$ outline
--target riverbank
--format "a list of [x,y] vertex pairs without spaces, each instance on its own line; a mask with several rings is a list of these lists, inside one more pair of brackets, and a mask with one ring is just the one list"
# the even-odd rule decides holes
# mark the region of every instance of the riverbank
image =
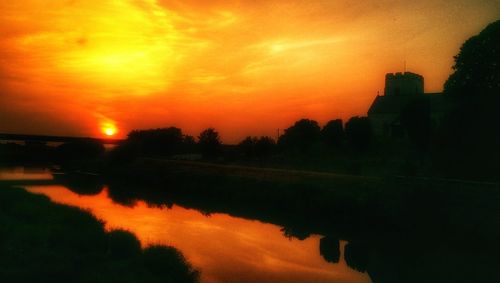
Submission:
[[104,230],[103,223],[88,213],[77,208],[51,203],[47,197],[31,194],[22,189],[0,185],[0,282],[198,282],[198,273],[177,250],[171,247],[155,246],[141,248],[139,241],[130,232],[118,230],[108,232]]
[[[106,173],[110,191],[118,201],[129,202],[137,198],[145,199],[151,202],[169,200],[182,203],[189,207],[196,207],[207,212],[223,212],[245,217],[248,212],[258,213],[260,219],[285,226],[287,218],[292,225],[298,222],[307,223],[311,218],[316,223],[326,223],[337,226],[352,226],[345,223],[360,223],[367,232],[390,230],[385,226],[412,226],[414,221],[431,228],[443,229],[442,224],[450,222],[454,229],[461,230],[473,224],[478,225],[477,219],[497,221],[495,217],[495,204],[500,198],[500,192],[498,184],[435,179],[396,177],[363,177],[304,171],[220,165],[207,163],[153,159],[139,159],[134,162],[115,167]],[[267,219],[270,215],[275,216],[279,215],[280,223],[274,219]],[[326,234],[323,230],[310,229],[313,233]],[[416,225],[412,230],[420,230]]]

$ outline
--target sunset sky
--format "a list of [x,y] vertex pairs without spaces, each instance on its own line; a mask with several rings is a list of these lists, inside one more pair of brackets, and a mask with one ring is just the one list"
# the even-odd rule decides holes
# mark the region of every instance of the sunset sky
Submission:
[[424,75],[426,92],[440,91],[451,70],[453,59],[463,41],[500,17],[500,0],[454,0],[391,1],[385,0],[345,1],[295,1],[291,0],[217,1],[193,0],[182,1],[148,0],[10,0],[0,2],[0,132],[89,136],[104,136],[103,127],[110,134],[112,128],[117,128],[116,137],[124,137],[131,129],[176,126],[194,136],[209,125],[217,129],[225,142],[236,142],[246,135],[276,135],[276,128],[284,129],[301,117],[313,118],[322,124],[331,119],[365,114],[378,91],[382,91],[386,72],[402,71],[406,60],[408,70]]

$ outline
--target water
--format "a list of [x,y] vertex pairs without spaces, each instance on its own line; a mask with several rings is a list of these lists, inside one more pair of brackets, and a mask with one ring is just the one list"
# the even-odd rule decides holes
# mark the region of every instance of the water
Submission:
[[[105,186],[100,192],[90,195],[80,195],[61,185],[46,185],[42,186],[25,186],[27,190],[33,193],[46,195],[54,202],[75,206],[88,210],[98,218],[104,220],[106,230],[119,228],[131,231],[138,237],[142,245],[161,244],[170,245],[179,249],[194,266],[201,271],[202,282],[323,282],[356,283],[372,282],[367,273],[358,272],[347,265],[343,255],[346,242],[340,241],[340,259],[338,263],[327,262],[320,253],[319,246],[322,235],[312,235],[303,240],[285,237],[282,227],[254,220],[236,217],[221,213],[205,214],[193,209],[184,208],[175,204],[171,207],[151,205],[143,201],[137,201],[132,205],[125,205],[115,202],[110,196]],[[20,168],[0,169],[0,180],[12,179],[35,180],[44,180],[53,178],[46,169],[30,170]]]

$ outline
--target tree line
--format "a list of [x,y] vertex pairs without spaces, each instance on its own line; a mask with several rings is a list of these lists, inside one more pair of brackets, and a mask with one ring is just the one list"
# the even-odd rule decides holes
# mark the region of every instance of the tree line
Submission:
[[338,147],[347,144],[358,150],[366,150],[369,146],[372,139],[372,131],[367,117],[353,117],[344,125],[341,119],[330,120],[321,128],[317,121],[306,119],[301,119],[285,130],[283,134],[276,140],[268,136],[257,137],[248,135],[235,146],[224,145],[221,140],[219,132],[213,128],[208,128],[202,131],[196,138],[183,133],[182,129],[175,127],[131,131],[124,143],[116,148],[116,154],[122,151],[144,156],[171,157],[175,155],[199,153],[206,159],[218,158],[223,152],[225,147],[232,147],[239,153],[248,158],[264,158],[276,153],[284,151],[288,152],[305,153],[314,145],[320,143],[328,147]]

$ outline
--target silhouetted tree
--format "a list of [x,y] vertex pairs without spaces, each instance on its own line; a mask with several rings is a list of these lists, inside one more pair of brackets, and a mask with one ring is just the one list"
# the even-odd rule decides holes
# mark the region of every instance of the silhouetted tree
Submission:
[[372,131],[369,119],[366,117],[356,117],[349,118],[349,120],[346,124],[345,131],[347,138],[350,144],[355,148],[361,150],[366,150],[371,143],[372,135]]
[[197,145],[193,137],[188,135],[183,135],[182,130],[175,127],[167,127],[169,128],[164,128],[141,130],[134,130],[129,133],[127,140],[111,150],[108,157],[111,164],[129,163],[141,155],[152,156],[169,156],[175,154],[196,152],[197,148]]
[[128,141],[139,146],[141,153],[147,155],[161,155],[165,156],[173,154],[179,152],[182,146],[184,136],[183,135],[181,129],[174,127],[170,127],[168,128],[164,128],[145,130],[135,130],[129,133],[128,137]]
[[322,129],[321,132],[321,136],[326,145],[333,146],[339,146],[344,138],[344,131],[343,124],[341,119],[335,119],[337,120],[332,120],[327,123]]
[[216,132],[214,128],[208,128],[201,132],[198,138],[199,138],[199,143],[200,149],[204,157],[212,158],[213,157],[217,156],[220,152],[221,144],[219,135],[217,131]]
[[292,126],[286,129],[283,135],[279,139],[279,144],[285,148],[293,148],[298,149],[303,152],[308,150],[311,145],[319,140],[320,134],[320,128],[317,122],[313,120],[305,119],[301,119]]
[[500,127],[498,127],[500,98],[500,21],[496,21],[488,26],[477,35],[470,38],[462,46],[459,53],[455,58],[454,71],[445,84],[445,93],[451,105],[450,109],[443,124],[442,135],[437,153],[441,160],[441,168],[448,171],[452,175],[461,177],[484,178],[498,178],[498,161],[500,157]]
[[458,55],[454,57],[455,63],[453,67],[454,71],[447,80],[445,84],[444,90],[447,95],[458,97],[500,95],[500,20],[489,25],[479,34],[468,39],[462,46]]

